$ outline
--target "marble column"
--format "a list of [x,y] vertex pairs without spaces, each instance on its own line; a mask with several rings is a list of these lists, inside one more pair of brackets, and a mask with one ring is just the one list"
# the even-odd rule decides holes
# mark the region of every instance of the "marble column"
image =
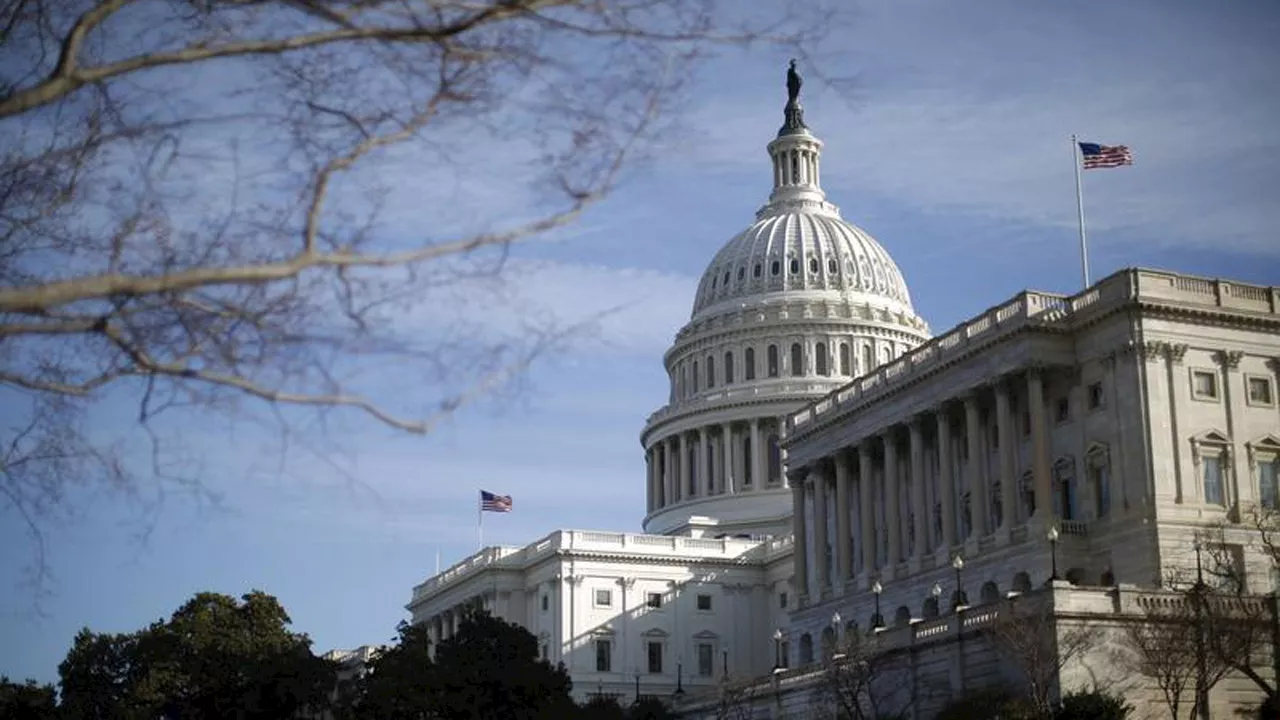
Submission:
[[674,483],[674,477],[675,471],[674,466],[675,454],[672,448],[675,441],[671,438],[667,438],[662,442],[664,459],[663,472],[663,490],[662,505],[665,507],[673,502],[672,484]]
[[900,527],[901,517],[901,484],[899,478],[897,444],[893,434],[895,429],[890,429],[881,436],[884,455],[884,483],[887,506],[886,511],[888,528],[887,561],[892,573],[901,559],[901,531]]
[[839,451],[834,459],[836,482],[836,536],[834,541],[836,562],[835,587],[837,595],[845,592],[851,578],[850,490],[851,470],[847,454]]
[[808,595],[808,571],[807,530],[805,492],[805,485],[802,473],[796,472],[789,478],[793,494],[793,566],[795,591],[801,603]]
[[723,478],[721,489],[721,493],[731,494],[735,491],[734,487],[732,444],[732,428],[731,423],[724,423],[722,427],[722,456]]
[[951,430],[946,405],[937,407],[935,415],[937,433],[938,467],[939,477],[938,490],[940,498],[942,521],[942,534],[940,545],[942,551],[949,555],[952,544],[957,543],[955,503],[956,492],[954,475],[952,471],[952,457]]
[[688,493],[688,482],[691,474],[690,459],[690,445],[688,432],[679,434],[679,454],[680,458],[679,467],[679,475],[677,485],[676,499],[678,500],[686,497]]
[[646,511],[651,513],[654,509],[655,496],[654,485],[655,470],[656,466],[654,452],[651,447],[646,450]]
[[988,519],[989,506],[988,491],[988,480],[983,472],[983,455],[978,398],[976,393],[969,393],[964,399],[965,426],[968,458],[967,469],[969,488],[971,495],[972,533],[975,540],[989,534]]
[[763,490],[767,484],[765,477],[765,466],[763,455],[761,437],[762,430],[759,419],[752,419],[750,425],[750,449],[751,479],[753,488],[757,490]]
[[1002,378],[994,386],[995,395],[997,430],[999,440],[999,470],[1001,482],[1002,522],[1001,531],[1007,531],[1016,524],[1019,511],[1017,504],[1017,485],[1020,480],[1017,470],[1016,444],[1017,440],[1011,409],[1010,391]]
[[1033,475],[1034,493],[1036,507],[1033,519],[1046,524],[1052,522],[1051,481],[1051,465],[1047,421],[1044,400],[1042,371],[1038,368],[1032,368],[1027,371],[1028,398],[1027,402],[1030,422],[1032,453],[1031,463]]
[[822,471],[815,469],[810,474],[810,481],[813,485],[814,509],[814,576],[816,581],[818,597],[824,597],[829,591],[828,531],[827,484],[826,477]]
[[708,496],[712,494],[714,484],[712,470],[710,443],[710,439],[706,428],[702,426],[699,430],[699,448],[698,465],[703,495]]
[[914,533],[914,550],[913,557],[921,557],[928,552],[929,546],[928,542],[930,522],[930,514],[927,500],[928,494],[925,487],[923,430],[919,416],[911,419],[908,426],[909,432],[910,470],[915,512]]
[[874,573],[877,567],[877,559],[873,503],[874,497],[873,488],[872,457],[870,445],[864,442],[857,447],[859,466],[858,478],[859,490],[861,548],[863,563],[862,569],[869,579]]

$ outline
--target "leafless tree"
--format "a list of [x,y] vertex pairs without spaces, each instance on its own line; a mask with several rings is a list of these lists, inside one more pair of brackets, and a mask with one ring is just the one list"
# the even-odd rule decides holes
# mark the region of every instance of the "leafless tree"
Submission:
[[[849,628],[828,659],[819,690],[819,696],[828,716],[840,720],[875,720],[886,716],[887,687],[904,684],[902,676],[906,671],[900,658],[885,652],[878,641],[878,634]],[[907,708],[901,707],[893,710],[904,713]]]
[[1043,595],[1030,595],[1009,601],[1000,611],[1000,615],[988,629],[988,636],[995,649],[1021,672],[1025,685],[1025,699],[1035,713],[1043,717],[1051,717],[1055,692],[1062,669],[1098,645],[1102,641],[1101,631],[1093,626],[1074,623],[1056,616],[1051,600]]
[[749,677],[729,677],[721,680],[715,714],[716,720],[751,720],[754,716],[757,691],[756,679]]
[[[0,496],[39,539],[42,519],[65,502],[67,483],[128,485],[143,472],[134,457],[82,429],[86,409],[128,402],[148,441],[151,474],[179,479],[171,441],[154,421],[160,416],[252,415],[287,428],[323,428],[333,408],[346,408],[408,433],[428,434],[457,408],[508,383],[567,332],[553,319],[521,318],[504,332],[443,311],[487,301],[476,293],[504,288],[499,276],[511,245],[568,225],[613,189],[622,169],[664,125],[694,64],[717,45],[762,39],[790,43],[825,24],[819,12],[789,4],[746,8],[719,0],[5,0],[0,3],[0,406],[6,409],[0,434]],[[499,175],[527,179],[531,200],[497,217],[469,217],[451,198]],[[382,210],[407,182],[422,189],[414,214],[388,217]],[[489,174],[469,174],[484,161],[499,167]]]

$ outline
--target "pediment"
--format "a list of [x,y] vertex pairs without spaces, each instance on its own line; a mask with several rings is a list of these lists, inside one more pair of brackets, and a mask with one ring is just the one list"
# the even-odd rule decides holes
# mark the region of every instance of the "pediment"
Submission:
[[695,639],[704,640],[714,640],[720,638],[717,634],[709,630],[703,630],[693,636]]
[[648,637],[664,638],[668,637],[668,633],[660,628],[652,628],[643,632],[641,636]]
[[1211,429],[1195,435],[1192,437],[1192,441],[1200,444],[1229,445],[1231,441],[1225,432],[1215,429]]
[[1258,450],[1271,451],[1280,452],[1280,439],[1270,433],[1259,438],[1250,441],[1248,445],[1251,449]]
[[1085,456],[1087,457],[1106,456],[1109,452],[1109,445],[1098,441],[1091,441],[1086,449]]

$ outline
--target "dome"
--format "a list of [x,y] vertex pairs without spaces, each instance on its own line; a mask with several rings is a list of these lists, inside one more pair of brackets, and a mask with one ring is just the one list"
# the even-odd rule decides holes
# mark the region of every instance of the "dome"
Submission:
[[749,228],[732,239],[717,253],[700,281],[694,303],[693,317],[715,314],[720,310],[740,309],[747,300],[758,302],[775,293],[786,293],[789,298],[825,296],[874,304],[898,312],[913,313],[908,289],[901,272],[886,250],[865,231],[845,221],[827,204],[828,208],[766,212]]

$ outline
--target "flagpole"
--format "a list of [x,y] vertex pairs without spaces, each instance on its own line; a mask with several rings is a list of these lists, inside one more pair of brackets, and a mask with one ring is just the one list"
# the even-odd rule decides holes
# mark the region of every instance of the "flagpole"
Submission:
[[478,549],[482,550],[484,546],[483,541],[483,499],[481,499],[478,505],[478,523],[477,527],[478,531]]
[[1090,283],[1087,242],[1086,236],[1084,211],[1082,195],[1081,163],[1078,140],[1076,135],[1072,133],[1071,142],[1076,189],[1079,231],[1083,284],[1086,289]]

